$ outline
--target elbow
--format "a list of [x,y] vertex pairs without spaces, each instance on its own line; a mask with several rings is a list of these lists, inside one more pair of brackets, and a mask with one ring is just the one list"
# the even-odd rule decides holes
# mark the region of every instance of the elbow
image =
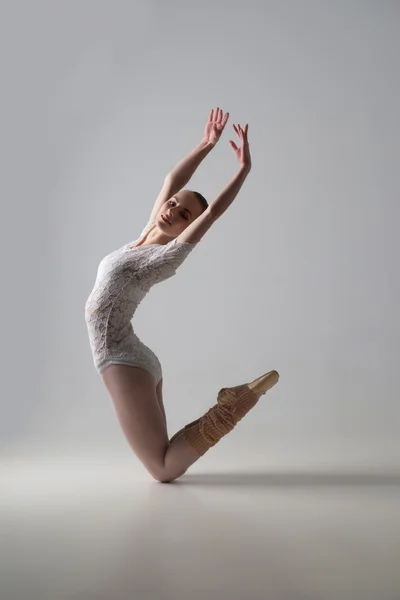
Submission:
[[205,212],[207,212],[209,217],[212,221],[216,221],[221,215],[223,213],[221,213],[217,210],[215,206],[211,205],[209,205]]

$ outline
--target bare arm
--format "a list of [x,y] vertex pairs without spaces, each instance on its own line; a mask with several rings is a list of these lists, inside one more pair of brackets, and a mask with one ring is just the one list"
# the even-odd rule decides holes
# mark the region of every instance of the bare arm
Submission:
[[200,216],[195,219],[177,238],[177,242],[198,243],[213,224],[227,209],[231,204],[237,195],[250,171],[249,167],[241,167],[230,182],[225,188]]
[[179,191],[187,184],[201,163],[214,147],[218,141],[229,117],[229,113],[226,113],[224,118],[222,118],[223,112],[218,107],[215,111],[211,109],[205,129],[203,139],[188,156],[183,159],[166,175],[163,186],[157,198],[150,217],[155,217],[164,202],[170,198]]
[[183,188],[188,182],[200,164],[213,148],[214,146],[205,140],[202,140],[198,146],[185,158],[178,163],[166,176],[161,190],[152,209],[151,218],[155,218],[163,204],[169,199]]
[[242,166],[240,168],[231,181],[210,205],[210,210],[214,218],[219,218],[228,208],[236,197],[240,190],[251,169],[250,167]]
[[188,156],[183,159],[167,174],[166,178],[168,178],[175,189],[172,194],[176,193],[187,184],[201,163],[214,147],[215,146],[206,139],[203,139]]
[[218,218],[222,215],[234,200],[241,188],[251,169],[251,158],[248,139],[248,126],[247,124],[243,130],[240,125],[237,126],[233,125],[234,130],[238,136],[241,143],[241,147],[237,147],[235,143],[231,140],[229,142],[234,151],[237,158],[240,164],[239,170],[235,176],[228,185],[210,206],[211,212]]
[[210,206],[210,211],[217,219],[222,215],[234,200],[241,188],[251,169],[251,158],[248,139],[248,126],[247,124],[243,130],[240,125],[232,125],[242,145],[238,148],[233,141],[229,142],[234,151],[237,158],[240,164],[239,170],[235,176],[227,186]]
[[175,193],[184,187],[189,181],[200,164],[214,147],[220,138],[229,116],[228,112],[223,119],[223,110],[217,108],[215,112],[211,109],[206,125],[202,141],[191,153],[174,167],[167,176],[177,189],[172,193]]
[[235,152],[240,164],[239,170],[230,182],[225,188],[201,215],[190,224],[177,238],[179,242],[198,243],[212,225],[228,208],[236,197],[240,190],[251,169],[251,160],[247,135],[248,126],[243,130],[239,125],[237,128],[233,126],[243,145],[239,148],[231,141],[230,143]]

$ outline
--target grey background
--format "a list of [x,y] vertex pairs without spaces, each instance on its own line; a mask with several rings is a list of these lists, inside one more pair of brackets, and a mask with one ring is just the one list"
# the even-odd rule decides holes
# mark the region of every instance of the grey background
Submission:
[[3,457],[55,455],[130,456],[104,387],[93,366],[84,317],[84,304],[93,286],[98,263],[108,252],[137,237],[146,223],[165,174],[200,141],[209,110],[217,105],[232,114],[222,140],[200,167],[188,187],[201,191],[211,202],[236,172],[237,163],[227,141],[235,138],[231,123],[247,123],[254,168],[235,202],[204,238],[173,278],[153,288],[135,315],[136,332],[158,355],[164,368],[164,395],[170,434],[214,405],[219,388],[246,382],[273,368],[281,373],[281,382],[216,450],[202,459],[203,466],[220,459],[227,465],[315,463],[399,464],[399,224],[399,2],[139,2],[2,2],[1,14],[2,110],[2,202],[3,326],[0,442]]

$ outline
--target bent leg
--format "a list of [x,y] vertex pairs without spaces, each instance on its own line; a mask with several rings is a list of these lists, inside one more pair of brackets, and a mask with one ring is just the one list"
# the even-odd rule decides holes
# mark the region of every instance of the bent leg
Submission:
[[112,364],[103,371],[102,377],[114,406],[117,417],[125,437],[133,451],[152,476],[159,481],[171,481],[184,473],[191,464],[201,457],[180,435],[173,443],[174,449],[173,453],[169,454],[170,447],[165,419],[160,405],[154,380],[150,373],[142,369],[129,366]]
[[151,374],[140,368],[121,365],[111,365],[101,374],[114,405],[117,416],[128,443],[152,476],[158,481],[169,482],[184,474],[188,468],[223,437],[228,434],[256,403],[263,393],[278,381],[278,372],[271,372],[259,379],[261,388],[250,388],[248,384],[221,389],[218,394],[217,403],[201,417],[175,435],[169,443],[165,419],[159,403],[155,382]]
[[162,377],[156,387],[156,393],[159,407],[162,413],[166,426],[167,426],[167,422],[165,410],[163,402],[163,380]]

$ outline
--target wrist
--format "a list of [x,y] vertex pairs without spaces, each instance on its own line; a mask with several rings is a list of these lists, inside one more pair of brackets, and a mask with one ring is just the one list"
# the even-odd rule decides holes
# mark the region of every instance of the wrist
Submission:
[[241,164],[240,167],[239,171],[244,175],[248,175],[251,170],[251,165],[247,164]]
[[211,150],[215,147],[215,144],[211,143],[207,138],[203,138],[200,144],[203,148]]

